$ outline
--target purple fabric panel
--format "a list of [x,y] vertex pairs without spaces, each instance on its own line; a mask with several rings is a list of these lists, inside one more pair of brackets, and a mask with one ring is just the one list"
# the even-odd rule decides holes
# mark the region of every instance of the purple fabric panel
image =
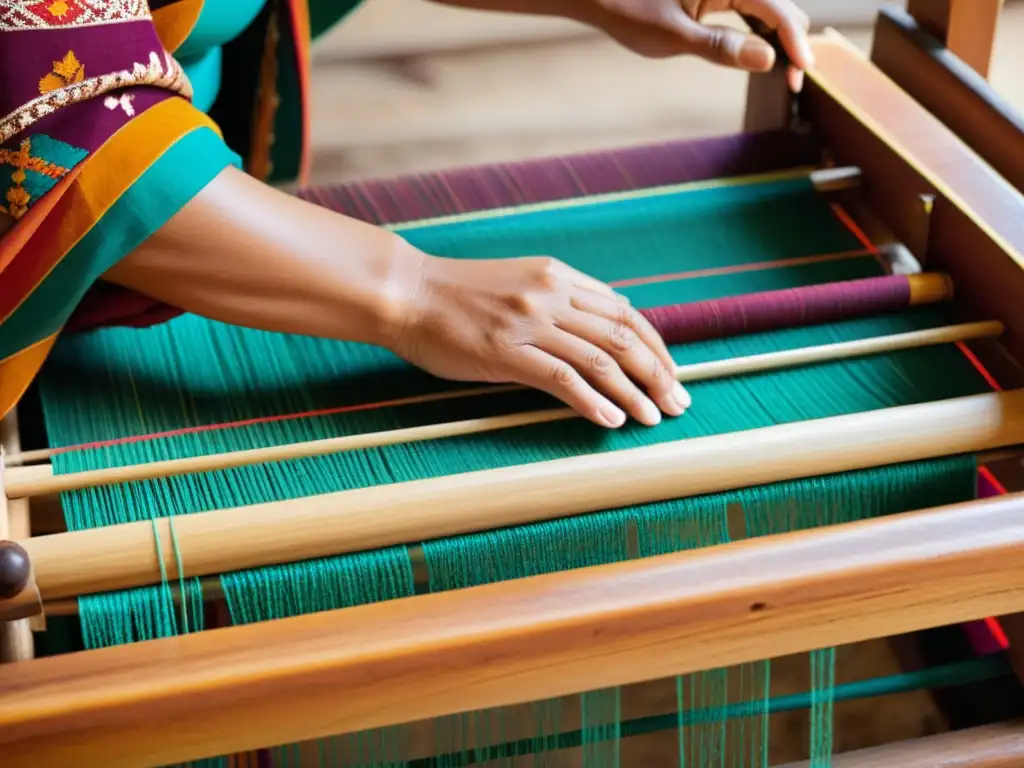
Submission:
[[353,217],[381,224],[519,205],[774,171],[819,163],[821,150],[812,138],[783,130],[657,145],[548,159],[483,166],[383,180],[301,190],[298,196]]
[[910,301],[910,284],[905,276],[886,276],[745,295],[648,309],[642,312],[670,345],[791,327],[830,323],[852,318],[877,315],[906,308]]
[[1,32],[3,43],[0,47],[0,116],[9,114],[25,104],[41,96],[40,80],[53,72],[55,65],[71,51],[81,65],[83,77],[87,79],[122,70],[132,70],[136,63],[148,65],[151,51],[162,55],[163,47],[150,20],[137,20],[106,25],[77,28],[55,28],[20,30],[16,32]]
[[[41,134],[92,153],[132,118],[121,108],[109,109],[104,105],[105,95],[66,106],[42,118],[31,126],[25,133],[14,137],[2,146],[15,148],[25,136]],[[180,98],[167,90],[149,86],[134,86],[114,92],[119,99],[124,93],[131,97],[130,103],[135,117],[168,98]]]

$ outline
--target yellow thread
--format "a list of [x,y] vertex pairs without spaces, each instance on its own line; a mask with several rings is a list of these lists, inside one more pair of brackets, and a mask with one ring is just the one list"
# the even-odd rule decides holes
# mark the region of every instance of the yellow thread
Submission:
[[65,175],[69,169],[38,157],[29,157],[26,164],[21,165],[21,151],[0,150],[0,165],[14,165],[20,169],[31,170],[37,173],[54,179],[58,179]]
[[8,189],[5,196],[8,203],[6,207],[0,206],[0,211],[6,213],[16,220],[21,218],[27,211],[31,197],[29,193],[22,185],[26,178],[25,170],[32,160],[30,139],[26,139],[21,142],[19,152],[7,152],[14,156],[8,164],[12,165],[16,168],[12,175],[12,184]]
[[39,81],[39,94],[45,94],[77,82],[82,82],[85,76],[84,67],[73,51],[69,51],[60,61],[53,62],[53,70]]
[[55,0],[47,7],[47,11],[56,18],[61,19],[69,12],[70,8],[64,0]]

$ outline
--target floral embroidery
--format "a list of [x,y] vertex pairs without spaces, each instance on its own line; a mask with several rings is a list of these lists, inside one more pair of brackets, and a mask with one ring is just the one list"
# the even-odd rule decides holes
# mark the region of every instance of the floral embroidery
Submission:
[[132,102],[135,94],[127,93],[121,95],[120,98],[113,96],[108,96],[104,101],[104,106],[109,110],[113,111],[120,107],[124,111],[127,116],[131,117],[135,115],[135,111]]
[[6,151],[10,157],[7,164],[12,165],[15,169],[11,175],[11,184],[8,188],[5,197],[8,203],[7,207],[0,205],[0,211],[8,214],[16,220],[20,218],[27,212],[30,195],[22,185],[26,179],[26,169],[31,159],[30,151],[32,146],[27,138],[21,144],[17,152]]
[[0,143],[5,142],[44,117],[65,106],[99,96],[130,86],[147,85],[164,88],[187,98],[192,97],[192,88],[182,69],[170,54],[150,52],[148,64],[135,63],[132,68],[114,72],[74,82],[43,94],[0,119]]
[[0,30],[10,31],[24,29],[84,27],[150,18],[147,0],[0,0]]
[[84,80],[84,67],[78,60],[73,51],[68,51],[61,61],[53,63],[52,72],[41,79],[39,83],[39,92],[43,94],[60,89],[70,84]]
[[0,200],[0,213],[6,213],[16,220],[24,216],[33,201],[42,197],[79,162],[87,155],[86,151],[40,134],[22,140],[16,149],[0,149],[0,190],[6,184],[7,188]]

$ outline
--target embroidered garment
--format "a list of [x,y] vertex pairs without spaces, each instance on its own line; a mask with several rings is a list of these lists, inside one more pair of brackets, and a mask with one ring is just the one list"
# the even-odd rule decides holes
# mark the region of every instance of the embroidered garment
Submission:
[[355,7],[360,0],[324,0],[310,8],[305,0],[41,0],[0,0],[0,416],[13,406],[33,380],[59,333],[85,330],[103,324],[146,325],[173,317],[177,311],[138,294],[102,283],[101,276],[167,221],[229,164],[239,165],[258,178],[274,182],[304,177],[308,162],[308,48],[313,35],[311,10],[318,34]]

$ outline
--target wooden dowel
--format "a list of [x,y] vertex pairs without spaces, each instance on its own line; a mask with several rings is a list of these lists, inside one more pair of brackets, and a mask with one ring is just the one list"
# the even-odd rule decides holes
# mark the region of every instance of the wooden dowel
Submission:
[[[21,542],[30,555],[43,601],[161,582],[161,563],[171,578],[199,576],[402,544],[608,509],[871,467],[988,450],[1024,442],[1024,390],[1014,390],[757,429],[735,433],[340,492],[303,498],[37,537]],[[185,568],[178,574],[175,541]],[[154,526],[162,548],[154,547]]]
[[[736,305],[727,310],[714,308],[722,299],[644,310],[655,325],[664,329],[671,336],[680,336],[679,326],[685,327],[685,318],[672,316],[677,307],[685,307],[700,319],[702,313],[697,309],[703,307],[705,316],[719,317],[719,321],[706,327],[697,326],[683,333],[686,343],[742,333],[819,324],[855,316],[859,317],[897,307],[892,296],[880,304],[865,303],[854,291],[854,285],[877,281],[882,282],[898,279],[906,282],[907,294],[902,300],[907,307],[950,301],[954,292],[952,280],[945,273],[917,273],[808,286],[794,289],[747,294],[739,298],[755,301],[752,325],[745,325],[746,331],[737,330],[727,322],[722,324],[720,314],[736,316]],[[791,301],[802,292],[810,292],[804,299],[812,305],[823,300],[813,292],[823,289],[834,289],[845,286],[856,298],[837,310],[806,310],[796,315],[782,315],[766,323],[764,315],[765,308],[758,299],[774,298],[780,302],[779,294]],[[406,397],[387,402],[390,407],[408,406],[453,399],[522,390],[517,384],[466,388]],[[47,448],[6,455],[4,463],[7,467],[28,466],[50,459],[57,451]],[[46,474],[24,473],[24,477],[45,477]],[[667,322],[667,327],[657,325]]]
[[[568,407],[467,420],[216,454],[56,475],[51,464],[8,468],[4,473],[8,497],[13,498],[41,496],[90,487],[219,470],[262,463],[299,459],[382,446],[448,438],[576,418],[578,414]],[[931,329],[682,366],[676,369],[676,379],[684,383],[710,380],[885,353],[926,346],[1000,336],[1005,328],[997,320]]]
[[[833,757],[830,764],[832,768],[1019,768],[1024,765],[1024,720],[1015,720],[897,742],[840,754]],[[812,768],[809,761],[784,764],[778,768]]]
[[[34,657],[34,641],[30,619],[19,619],[11,621],[0,620],[0,664],[28,661]],[[5,492],[0,499],[0,541],[7,539],[15,540],[28,538],[30,534],[29,499],[7,499]],[[20,449],[20,435],[18,427],[17,412],[14,408],[0,422],[0,451],[5,455],[9,452],[17,453]],[[2,489],[2,477],[0,477],[0,489]]]
[[[0,677],[0,750],[6,766],[83,765],[102,755],[104,767],[160,765],[532,701],[722,667],[1008,613],[1024,607],[1024,498],[1011,496],[608,565],[56,657],[13,666]],[[919,424],[935,434],[967,427],[959,418],[947,423],[933,410]],[[879,451],[889,437],[878,433],[872,445]],[[301,522],[291,521],[278,532],[301,528]]]
[[[70,616],[79,614],[79,604],[77,598],[64,598],[46,602],[43,607],[45,616]],[[204,601],[215,601],[224,598],[222,583],[219,576],[208,576],[200,579],[200,587]],[[1019,447],[1015,450],[1008,450],[1004,449],[982,452],[977,455],[978,465],[984,465],[995,461],[1019,458],[1024,452],[1024,448]],[[177,583],[168,583],[172,601],[180,604],[181,594]]]

